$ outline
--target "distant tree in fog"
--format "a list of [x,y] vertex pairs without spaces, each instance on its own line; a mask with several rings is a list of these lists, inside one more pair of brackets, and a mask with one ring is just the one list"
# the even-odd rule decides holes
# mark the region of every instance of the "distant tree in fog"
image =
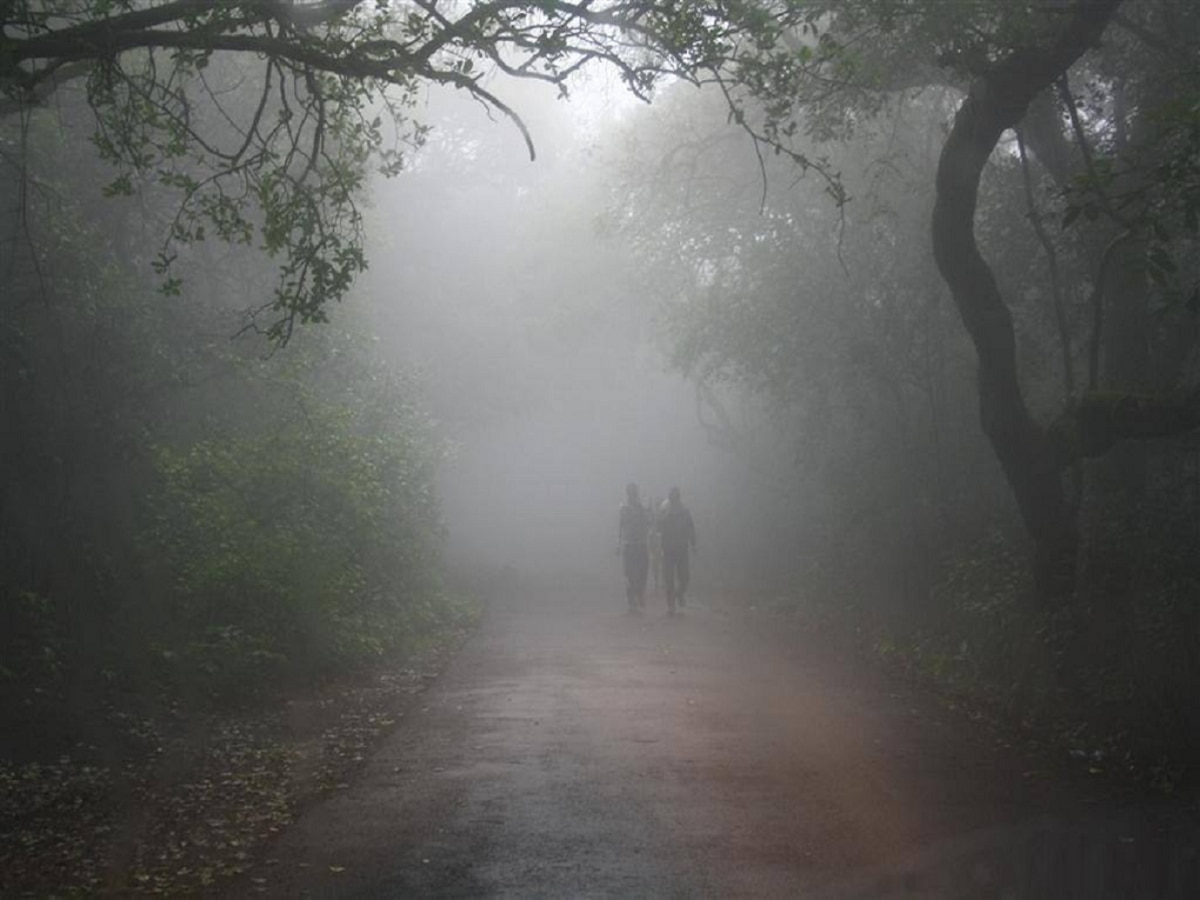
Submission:
[[[342,0],[309,3],[93,2],[69,7],[48,3],[0,4],[0,86],[9,110],[25,109],[76,79],[84,79],[98,147],[119,169],[108,190],[126,194],[150,177],[178,191],[182,200],[155,261],[169,293],[181,287],[171,268],[182,246],[209,236],[261,246],[282,261],[275,293],[263,306],[272,336],[285,341],[296,321],[320,320],[365,266],[357,201],[373,151],[393,173],[427,130],[409,117],[425,83],[460,88],[516,123],[534,149],[519,115],[498,95],[496,73],[568,87],[571,75],[595,61],[611,65],[635,94],[646,99],[665,75],[716,87],[756,149],[776,153],[819,177],[835,206],[848,201],[841,179],[805,141],[850,137],[901,89],[933,84],[954,86],[965,96],[947,136],[937,174],[932,239],[935,258],[976,349],[981,420],[1034,541],[1040,594],[1057,598],[1071,591],[1079,535],[1063,472],[1126,438],[1160,436],[1194,428],[1200,419],[1190,393],[1100,392],[1098,361],[1084,391],[1072,391],[1065,410],[1045,424],[1030,412],[1023,390],[1010,303],[979,248],[976,230],[981,176],[1004,133],[1019,127],[1036,158],[1078,190],[1073,210],[1117,223],[1118,251],[1140,246],[1142,269],[1165,285],[1176,279],[1175,242],[1197,230],[1194,104],[1168,105],[1163,97],[1195,95],[1195,66],[1187,50],[1198,25],[1194,9],[1155,0],[1089,0],[1069,6],[882,2],[878,0],[701,4],[605,3],[371,3]],[[1077,109],[1068,75],[1084,69],[1114,100],[1071,123],[1086,165],[1071,172],[1063,112]],[[1103,253],[1093,287],[1098,310],[1115,275],[1114,250]],[[1139,138],[1141,154],[1119,152],[1131,125],[1152,123]],[[1155,83],[1172,89],[1140,93],[1134,88]],[[1103,339],[1099,313],[1092,343]]]
[[[936,97],[960,107],[936,167],[931,167],[934,257],[976,350],[981,420],[1034,543],[1039,595],[1058,599],[1071,591],[1075,578],[1081,479],[1063,479],[1085,459],[1105,456],[1124,439],[1161,437],[1193,430],[1200,422],[1188,361],[1195,330],[1181,301],[1195,295],[1196,271],[1185,262],[1195,245],[1199,204],[1194,138],[1195,72],[1171,33],[1197,32],[1197,16],[1170,4],[1127,4],[1128,14],[1112,18],[1119,3],[1082,4],[1069,16],[1024,9],[912,4],[902,10],[848,3],[820,39],[839,47],[842,81],[823,90],[793,67],[793,79],[763,81],[749,94],[735,95],[735,125],[759,121],[754,133],[776,141],[802,133],[809,146],[836,139],[849,157],[873,145],[878,172],[896,167],[885,146],[903,143],[903,127]],[[631,190],[657,194],[657,201],[633,205],[663,228],[656,240],[694,263],[692,302],[674,305],[677,359],[701,376],[735,377],[758,392],[795,399],[798,389],[817,397],[822,383],[841,391],[867,373],[886,370],[895,355],[871,343],[866,318],[850,326],[856,304],[869,311],[902,284],[882,262],[847,272],[840,285],[849,296],[818,329],[804,329],[795,317],[817,315],[839,280],[819,273],[834,256],[833,238],[806,227],[811,199],[761,190],[759,222],[745,215],[746,172],[737,184],[698,183],[713,172],[712,160],[730,157],[729,134],[704,137],[686,131],[674,145],[666,137],[660,166],[645,165]],[[896,230],[867,220],[845,205],[847,236],[878,233],[880,255],[902,253]],[[1014,254],[1014,224],[999,211],[1021,206],[1039,238]],[[1057,388],[1040,375],[1049,362],[1059,367]],[[695,177],[652,182],[671,167]],[[861,185],[841,185],[846,192],[861,206]],[[1160,306],[1160,329],[1146,315],[1152,305]],[[924,127],[931,132],[948,116],[935,114]],[[871,39],[869,56],[848,48]],[[760,159],[764,179],[781,174]],[[1043,297],[1042,309],[1031,309],[1025,297]]]

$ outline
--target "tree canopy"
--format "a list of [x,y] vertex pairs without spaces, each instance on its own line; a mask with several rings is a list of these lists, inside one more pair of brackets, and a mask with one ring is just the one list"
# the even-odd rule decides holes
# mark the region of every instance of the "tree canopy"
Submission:
[[281,259],[278,285],[263,311],[275,313],[268,329],[285,341],[296,321],[323,320],[326,305],[342,297],[365,264],[357,202],[370,161],[393,173],[404,165],[404,151],[421,144],[427,129],[409,117],[424,84],[442,84],[463,90],[517,124],[533,156],[533,139],[518,116],[492,88],[497,74],[567,86],[572,74],[598,59],[616,67],[633,92],[645,98],[663,73],[694,79],[759,44],[793,25],[814,21],[820,10],[785,4],[775,10],[735,4],[716,13],[701,4],[585,3],[376,3],[329,0],[322,2],[94,2],[11,2],[0,4],[0,111],[24,113],[59,90],[81,81],[95,120],[94,143],[118,170],[107,190],[127,194],[149,179],[179,191],[179,211],[165,232],[155,264],[169,293],[181,288],[170,270],[182,247],[210,236],[261,247]]
[[281,259],[279,283],[262,312],[272,312],[271,335],[285,340],[296,321],[323,320],[326,305],[341,298],[365,262],[357,201],[371,162],[394,174],[428,132],[412,115],[423,87],[433,83],[463,90],[516,125],[534,156],[534,137],[503,97],[503,77],[535,79],[568,91],[573,76],[595,62],[611,66],[635,95],[647,100],[664,77],[720,85],[738,122],[753,139],[822,174],[837,203],[845,200],[835,174],[795,142],[797,135],[847,136],[855,116],[871,110],[897,78],[940,79],[932,62],[944,46],[957,48],[962,15],[871,0],[743,3],[582,2],[390,3],[337,0],[308,2],[92,1],[0,3],[0,112],[23,114],[61,90],[81,84],[95,123],[94,143],[118,170],[107,190],[127,194],[149,180],[178,191],[180,212],[165,230],[156,263],[168,293],[181,289],[170,268],[185,245],[210,236],[260,246]]
[[[154,264],[168,294],[182,289],[173,265],[190,244],[210,237],[257,246],[279,259],[278,284],[258,308],[272,337],[285,342],[297,321],[322,320],[366,265],[358,206],[372,164],[394,174],[428,132],[412,115],[425,84],[459,88],[516,125],[534,155],[534,137],[502,96],[504,77],[541,80],[568,92],[574,75],[591,64],[610,65],[635,95],[647,100],[666,77],[714,87],[757,151],[778,154],[821,178],[836,207],[850,199],[837,172],[819,152],[821,141],[850,139],[874,116],[915,89],[950,86],[962,98],[936,174],[933,253],[979,357],[981,418],[1034,538],[1045,593],[1068,591],[1076,539],[1061,474],[1084,457],[1102,454],[1120,439],[1177,433],[1200,422],[1190,393],[1109,400],[1095,396],[1102,315],[1093,317],[1090,392],[1072,392],[1066,411],[1046,424],[1030,414],[1023,396],[1009,305],[975,237],[981,173],[1005,134],[1016,128],[1036,159],[1073,195],[1062,221],[1070,225],[1083,213],[1117,228],[1100,242],[1137,242],[1136,262],[1161,285],[1176,281],[1175,238],[1194,239],[1200,210],[1195,145],[1195,67],[1183,36],[1196,33],[1196,12],[1169,0],[1086,0],[1076,3],[955,3],[884,0],[725,0],[721,2],[350,2],[116,2],[0,3],[0,84],[5,109],[25,114],[55,93],[81,82],[95,123],[94,143],[117,169],[107,191],[126,194],[153,180],[178,193],[178,210],[165,226]],[[1112,275],[1109,250],[1092,281],[1098,299]],[[1070,73],[1085,76],[1094,108],[1082,109]]]

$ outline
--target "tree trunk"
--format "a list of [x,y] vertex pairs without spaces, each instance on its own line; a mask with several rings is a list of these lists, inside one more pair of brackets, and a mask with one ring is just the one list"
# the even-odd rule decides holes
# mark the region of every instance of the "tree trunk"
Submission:
[[1071,593],[1074,583],[1078,538],[1074,514],[1068,503],[1061,478],[1062,458],[1046,430],[1032,419],[1025,404],[1018,380],[1015,336],[1011,316],[991,270],[979,251],[974,234],[974,219],[981,172],[1004,130],[1020,123],[1033,99],[1064,73],[1097,40],[1122,0],[1091,0],[1077,5],[1072,18],[1050,45],[1016,51],[976,79],[959,110],[942,151],[938,167],[932,233],[935,260],[978,352],[978,385],[982,427],[1000,461],[1034,545],[1034,566],[1037,595],[1044,601],[1061,600]]
[[[1137,264],[1146,251],[1143,242],[1135,239],[1125,242],[1116,250],[1102,294],[1104,306],[1100,386],[1103,391],[1142,394],[1168,386],[1153,383],[1150,376],[1150,318],[1147,280]],[[1144,498],[1147,457],[1145,443],[1126,442],[1113,448],[1096,466],[1095,485],[1099,501],[1112,515],[1125,518],[1134,513]]]

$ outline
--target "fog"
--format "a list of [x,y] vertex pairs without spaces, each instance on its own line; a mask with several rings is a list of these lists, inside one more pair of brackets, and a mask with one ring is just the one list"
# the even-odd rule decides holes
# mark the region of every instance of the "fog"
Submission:
[[580,83],[569,102],[536,87],[515,90],[514,105],[536,139],[537,159],[531,161],[516,129],[489,116],[479,105],[450,92],[432,93],[420,113],[435,131],[410,172],[395,180],[377,181],[371,191],[371,269],[361,282],[378,340],[398,363],[419,371],[435,416],[454,447],[438,479],[447,528],[447,556],[452,565],[489,568],[511,567],[530,579],[604,586],[619,598],[623,591],[617,547],[617,512],[627,481],[638,483],[644,498],[663,500],[671,486],[679,486],[699,526],[702,561],[695,580],[702,591],[726,574],[746,575],[733,552],[770,491],[725,448],[718,447],[702,423],[694,384],[669,366],[658,329],[660,313],[622,236],[603,226],[616,165],[612,136],[629,125],[630,101],[612,102],[619,87],[594,79]]
[[[371,771],[348,815],[379,841],[378,868],[325,857],[330,833],[354,843],[354,828],[314,827],[286,868],[304,891],[383,884],[397,866],[454,896],[489,852],[494,895],[579,894],[581,884],[505,883],[525,849],[577,824],[622,826],[627,798],[642,803],[647,834],[673,817],[695,855],[662,863],[641,834],[624,833],[623,865],[661,881],[617,881],[611,894],[755,895],[735,881],[677,882],[698,861],[717,870],[736,831],[747,858],[786,862],[777,896],[795,896],[818,858],[858,863],[1039,807],[1044,766],[1015,756],[1023,740],[1083,777],[1196,804],[1200,729],[1200,171],[1196,54],[1200,5],[1170,0],[1044,4],[868,2],[778,4],[138,3],[0,4],[0,835],[0,895],[42,896],[220,891],[297,818]],[[634,603],[636,577],[660,534],[631,506],[637,534],[619,551],[618,512],[630,481],[652,505],[678,486],[698,532],[685,615],[665,590]],[[421,842],[459,828],[458,860],[396,859],[392,823],[403,819]],[[589,838],[531,863],[579,880],[578,845],[604,870],[613,843]],[[474,789],[471,804],[431,800]],[[578,815],[594,798],[609,818]],[[738,767],[761,749],[759,775]]]

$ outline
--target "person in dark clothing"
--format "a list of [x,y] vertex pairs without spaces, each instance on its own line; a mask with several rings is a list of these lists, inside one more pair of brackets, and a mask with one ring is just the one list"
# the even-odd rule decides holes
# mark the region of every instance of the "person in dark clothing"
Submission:
[[630,611],[636,611],[643,608],[649,565],[649,556],[647,542],[650,529],[650,513],[640,502],[638,486],[631,482],[626,487],[626,501],[620,508],[617,553],[622,556],[626,586],[626,593]]
[[664,573],[669,615],[674,615],[677,606],[684,607],[686,600],[686,592],[690,581],[689,562],[689,552],[695,552],[696,544],[695,526],[690,512],[682,503],[679,487],[671,487],[668,499],[662,508],[659,520],[663,558]]

